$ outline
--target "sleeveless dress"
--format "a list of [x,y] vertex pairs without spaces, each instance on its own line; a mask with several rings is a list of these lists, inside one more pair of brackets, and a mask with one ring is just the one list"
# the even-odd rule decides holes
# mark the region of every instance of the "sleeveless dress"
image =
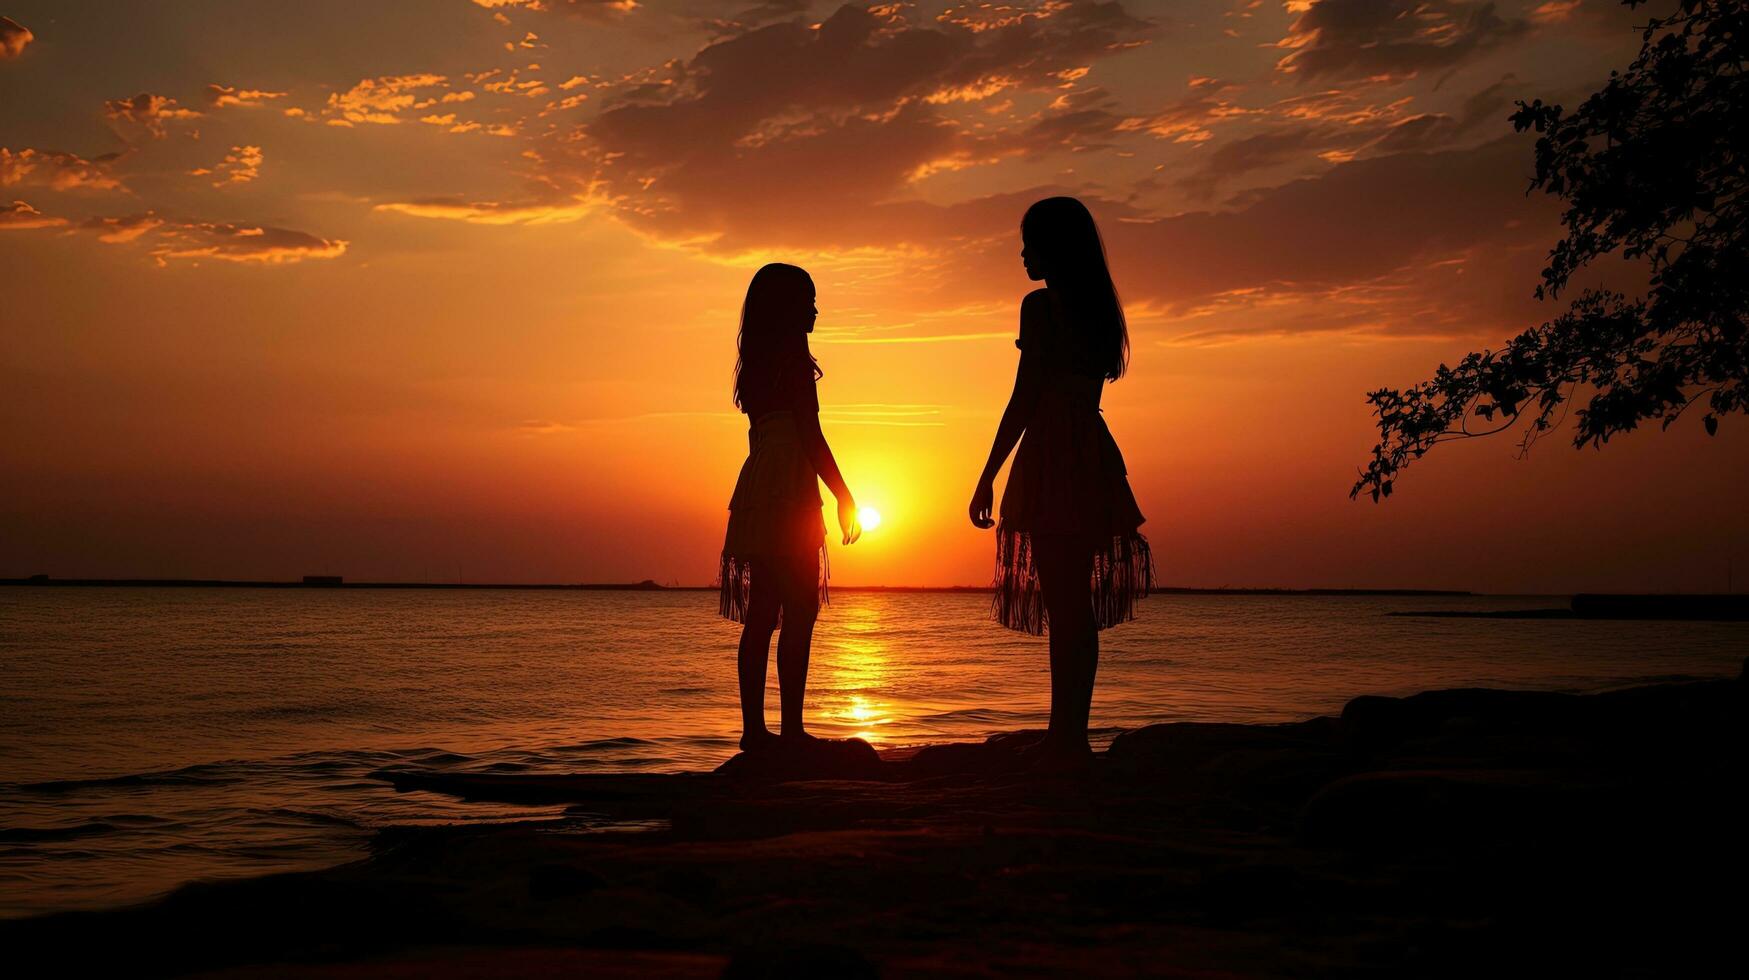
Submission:
[[761,560],[818,555],[818,591],[822,605],[827,599],[826,530],[816,472],[803,444],[799,413],[818,411],[817,393],[810,364],[804,377],[797,375],[765,397],[742,399],[749,412],[749,454],[741,469],[729,505],[729,517],[719,568],[719,614],[730,621],[745,623],[751,596],[752,582]]
[[1153,562],[1148,542],[1138,528],[1145,521],[1130,487],[1123,458],[1103,418],[1099,405],[1105,378],[1085,365],[1087,360],[1072,334],[1061,304],[1045,290],[1038,291],[1049,297],[1048,316],[1025,318],[1016,347],[1044,358],[1043,378],[1037,405],[1015,454],[999,510],[998,547],[993,615],[1005,627],[1035,635],[1044,634],[1047,620],[1034,552],[1035,540],[1046,536],[1093,554],[1091,593],[1097,627],[1102,630],[1134,618],[1136,601],[1147,596],[1153,585]]

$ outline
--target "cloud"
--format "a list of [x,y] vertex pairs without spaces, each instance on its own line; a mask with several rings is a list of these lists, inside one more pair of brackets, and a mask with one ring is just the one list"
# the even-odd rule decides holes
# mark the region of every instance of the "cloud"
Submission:
[[721,14],[722,4],[716,0],[707,0],[702,4],[693,4],[697,8],[691,15],[718,36],[736,34],[775,21],[797,17],[807,12],[812,5],[812,0],[764,0],[739,11],[725,15]]
[[1120,18],[1128,18],[1119,4],[1074,4],[1050,0],[1030,3],[1002,3],[976,2],[951,5],[937,16],[937,21],[966,29],[974,33],[1020,28],[1069,12],[1069,16],[1090,17],[1116,15]]
[[1278,128],[1229,141],[1213,149],[1196,169],[1178,179],[1177,183],[1194,197],[1206,198],[1212,195],[1218,185],[1248,173],[1291,163],[1308,163],[1317,159],[1317,153],[1366,139],[1365,135],[1351,127],[1320,125]]
[[1501,18],[1494,4],[1464,0],[1313,0],[1289,26],[1288,34],[1276,44],[1288,52],[1277,64],[1278,71],[1295,75],[1301,80],[1351,81],[1355,80],[1400,81],[1427,70],[1448,68],[1526,34],[1531,24],[1522,18]]
[[430,73],[364,78],[346,91],[329,95],[325,110],[331,125],[350,126],[360,123],[379,124],[398,124],[404,121],[400,114],[406,110],[420,108],[436,99],[420,95],[424,90],[448,86],[448,80],[445,76]]
[[641,7],[637,0],[472,0],[476,6],[501,12],[505,9],[516,8],[539,12],[557,12],[588,20],[608,20],[631,12]]
[[574,221],[586,215],[590,209],[586,203],[577,201],[548,203],[470,202],[455,198],[429,198],[417,200],[379,204],[373,210],[429,218],[455,220],[478,224],[494,225],[559,223]]
[[1120,4],[1053,1],[1003,9],[955,7],[925,26],[907,21],[904,6],[839,8],[814,28],[798,22],[774,23],[709,44],[690,59],[666,65],[666,75],[630,83],[578,129],[562,130],[530,151],[544,178],[560,196],[584,195],[611,202],[629,222],[669,238],[710,241],[729,249],[758,237],[758,225],[795,223],[893,198],[923,174],[1007,155],[1083,147],[1115,131],[1124,117],[1099,104],[1100,93],[1089,93],[1092,105],[1069,100],[1020,131],[974,136],[943,109],[948,103],[1005,89],[1061,95],[1067,73],[1148,37],[1153,25],[1127,14]]
[[1450,145],[1492,120],[1505,130],[1505,107],[1512,101],[1505,88],[1514,77],[1509,75],[1467,98],[1455,115],[1436,113],[1411,114],[1409,96],[1384,104],[1366,103],[1353,91],[1334,89],[1282,100],[1257,112],[1263,116],[1286,121],[1272,128],[1216,146],[1195,168],[1177,179],[1176,184],[1199,200],[1209,198],[1220,185],[1254,172],[1284,166],[1342,162],[1364,156],[1439,149]]
[[149,211],[125,216],[93,217],[79,224],[78,229],[93,233],[103,243],[121,245],[140,243],[161,267],[177,260],[196,261],[206,259],[242,264],[285,265],[305,260],[335,258],[345,253],[349,242],[322,238],[305,232],[256,224],[240,224],[171,219]]
[[120,217],[96,217],[88,219],[80,225],[81,230],[94,232],[100,241],[110,244],[120,244],[132,242],[164,225],[165,221],[151,212]]
[[1238,87],[1215,78],[1197,77],[1189,81],[1189,93],[1154,114],[1126,117],[1117,126],[1118,131],[1147,133],[1159,138],[1181,143],[1201,142],[1211,138],[1213,126],[1241,117],[1258,114],[1263,110],[1244,108],[1233,103],[1225,95]]
[[39,229],[64,226],[68,223],[66,219],[45,215],[22,200],[13,200],[10,205],[0,205],[0,230],[22,230]]
[[1212,78],[1192,78],[1188,93],[1150,113],[1139,115],[1123,112],[1111,92],[1099,85],[1061,92],[1022,128],[1002,128],[976,135],[962,133],[956,158],[934,161],[912,175],[913,180],[935,170],[991,162],[1015,155],[1033,158],[1055,152],[1082,153],[1117,145],[1128,136],[1146,136],[1182,144],[1194,144],[1213,139],[1215,127],[1264,111],[1235,105],[1223,94],[1238,87]]
[[208,101],[214,108],[235,107],[257,107],[268,101],[284,97],[288,93],[282,92],[235,88],[214,83],[207,86],[206,95]]
[[19,58],[27,46],[34,41],[35,36],[29,29],[6,17],[0,15],[0,60]]
[[80,190],[115,190],[123,188],[121,180],[113,174],[112,167],[124,156],[118,152],[87,159],[71,153],[47,151],[25,148],[15,151],[0,146],[0,186],[26,185],[46,187],[57,191]]
[[1618,40],[1626,34],[1637,35],[1644,28],[1647,16],[1651,12],[1643,9],[1644,4],[1629,6],[1619,0],[1549,0],[1538,5],[1529,12],[1529,19],[1540,28],[1558,28],[1566,32],[1569,37],[1575,34]]
[[162,264],[171,259],[195,260],[206,258],[236,263],[285,264],[310,259],[334,258],[344,254],[349,243],[343,240],[329,240],[305,232],[267,226],[204,222],[167,222],[157,233],[159,239],[150,252]]
[[1530,287],[1546,255],[1546,241],[1532,233],[1517,237],[1505,236],[1420,256],[1396,269],[1363,280],[1293,291],[1252,290],[1216,297],[1166,321],[1166,344],[1204,346],[1238,341],[1328,333],[1429,337],[1492,337],[1545,315]]
[[443,127],[446,132],[458,134],[479,132],[483,134],[504,137],[518,136],[520,132],[516,125],[506,123],[486,124],[471,120],[459,120],[455,113],[425,115],[419,119],[420,123]]
[[1581,5],[1581,0],[1550,0],[1535,8],[1531,13],[1531,18],[1539,23],[1561,23],[1574,18]]
[[[537,78],[523,79],[520,68],[512,68],[506,75],[499,69],[465,76],[471,81],[481,84],[482,89],[487,92],[504,95],[517,95],[532,98],[549,93],[551,90],[545,81]],[[527,66],[531,71],[540,69],[538,63]]]
[[1480,246],[1543,240],[1553,231],[1553,205],[1524,195],[1531,163],[1528,139],[1510,135],[1472,149],[1396,154],[1343,163],[1322,174],[1258,192],[1234,210],[1196,212],[1139,221],[1108,205],[1104,210],[1120,219],[1102,224],[1114,262],[1124,270],[1119,285],[1130,284],[1125,299],[1142,299],[1180,311],[1217,296],[1255,290],[1298,292],[1362,283],[1429,260]]
[[167,123],[175,121],[183,121],[201,117],[201,112],[180,107],[174,98],[143,92],[131,98],[108,100],[104,103],[106,117],[113,122],[143,128],[153,139],[163,139],[167,134]]
[[677,66],[675,84],[643,93],[655,97],[655,104],[621,106],[603,113],[596,125],[634,152],[669,151],[690,131],[718,145],[757,136],[766,124],[818,114],[836,116],[890,112],[902,103],[1002,80],[1004,85],[1053,90],[1063,83],[1059,73],[1146,31],[1148,24],[1123,14],[1118,4],[1045,4],[1058,15],[985,35],[960,26],[918,27],[853,6],[843,6],[814,29],[797,23],[774,24],[706,46],[691,60]]
[[1503,130],[1509,117],[1507,110],[1513,100],[1506,87],[1516,77],[1509,75],[1467,98],[1455,115],[1425,114],[1414,116],[1392,126],[1372,148],[1380,153],[1403,152],[1435,148],[1474,131],[1491,121]]
[[189,172],[194,176],[217,176],[211,186],[220,187],[252,181],[258,177],[260,168],[264,161],[263,150],[257,146],[233,146],[224,159],[213,168],[198,168]]

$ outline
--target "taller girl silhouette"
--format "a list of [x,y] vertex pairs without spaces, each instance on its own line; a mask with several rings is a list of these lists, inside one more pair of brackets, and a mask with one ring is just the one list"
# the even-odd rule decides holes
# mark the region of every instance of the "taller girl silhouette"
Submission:
[[796,744],[812,738],[804,730],[802,715],[813,625],[827,586],[825,530],[816,475],[835,494],[844,545],[860,537],[855,504],[820,427],[816,381],[822,374],[807,345],[816,317],[814,284],[808,274],[796,266],[774,263],[760,268],[751,280],[742,309],[733,399],[749,419],[749,453],[734,489],[720,568],[720,614],[744,625],[739,645],[738,673],[743,725],[741,749],[751,751],[775,744],[778,739],[764,724],[764,695],[771,636],[782,622],[777,654],[783,740]]
[[1122,456],[1100,413],[1103,384],[1126,373],[1129,351],[1127,328],[1095,222],[1083,203],[1069,196],[1035,202],[1022,219],[1022,259],[1030,279],[1046,283],[1023,299],[1017,344],[1021,353],[1015,384],[969,508],[973,524],[991,528],[994,478],[1019,440],[999,514],[995,614],[1003,626],[1037,635],[1048,631],[1051,674],[1051,711],[1048,735],[1032,752],[1051,762],[1078,762],[1090,753],[1087,737],[1091,698],[1098,660],[1098,631],[1134,618],[1136,600],[1149,594],[1153,572],[1148,542],[1138,529],[1144,520],[1129,485]]

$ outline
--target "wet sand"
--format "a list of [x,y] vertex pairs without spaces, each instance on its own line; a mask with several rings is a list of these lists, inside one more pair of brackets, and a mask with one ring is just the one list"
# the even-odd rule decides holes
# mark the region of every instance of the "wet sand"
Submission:
[[1685,975],[1737,959],[1746,855],[1744,778],[1749,771],[1749,686],[1741,679],[1673,683],[1593,695],[1471,690],[1354,699],[1340,716],[1287,725],[1163,724],[1123,733],[1083,773],[1048,776],[1016,770],[1016,753],[1036,732],[878,756],[856,743],[765,763],[738,757],[713,774],[538,777],[382,772],[395,786],[484,800],[557,802],[623,823],[624,830],[578,835],[535,825],[383,831],[370,858],[324,871],[188,886],[150,905],[0,923],[12,963],[61,971],[232,976],[873,976],[1010,974],[1224,976],[1562,974]]

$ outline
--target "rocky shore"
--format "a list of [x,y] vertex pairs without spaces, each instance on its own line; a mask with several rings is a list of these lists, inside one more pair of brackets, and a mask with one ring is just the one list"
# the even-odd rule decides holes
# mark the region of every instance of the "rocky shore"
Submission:
[[486,800],[563,802],[622,829],[584,834],[535,825],[383,831],[370,858],[330,870],[186,887],[148,906],[0,922],[0,942],[27,972],[378,977],[543,975],[860,976],[1144,973],[1169,976],[1448,975],[1693,975],[1741,959],[1749,725],[1749,685],[1741,679],[1688,681],[1589,695],[1463,689],[1351,700],[1340,716],[1284,725],[1161,724],[1121,733],[1084,773],[1044,776],[1016,770],[1015,755],[1037,732],[879,755],[858,743],[835,743],[796,759],[733,759],[716,773],[537,777],[383,772],[399,788]]

